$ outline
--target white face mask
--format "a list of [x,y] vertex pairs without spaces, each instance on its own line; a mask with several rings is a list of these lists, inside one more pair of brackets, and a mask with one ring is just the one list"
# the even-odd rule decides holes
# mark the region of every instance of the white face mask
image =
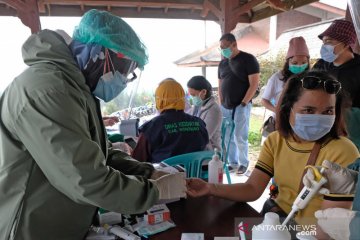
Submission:
[[321,57],[324,61],[332,63],[333,62],[334,62],[345,49],[345,48],[340,52],[337,54],[334,53],[334,51],[335,47],[342,43],[341,42],[335,45],[324,44],[321,46],[320,53]]
[[329,133],[335,121],[335,115],[312,114],[303,114],[295,113],[295,121],[294,126],[291,126],[295,134],[302,139],[308,141],[316,141],[324,136]]

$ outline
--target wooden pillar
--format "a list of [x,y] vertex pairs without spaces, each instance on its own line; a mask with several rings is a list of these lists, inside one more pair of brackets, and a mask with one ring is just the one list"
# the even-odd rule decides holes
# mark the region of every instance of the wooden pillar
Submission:
[[233,9],[237,8],[239,4],[239,1],[237,0],[220,0],[221,14],[221,18],[220,16],[219,21],[222,33],[223,34],[231,32],[236,26],[238,18],[234,13]]
[[202,66],[201,68],[202,72],[202,74],[206,79],[207,71],[206,70],[207,66],[205,65],[206,66]]
[[10,6],[17,10],[18,16],[24,25],[30,28],[32,34],[35,33],[39,32],[41,30],[41,26],[37,0],[4,0],[5,3]]

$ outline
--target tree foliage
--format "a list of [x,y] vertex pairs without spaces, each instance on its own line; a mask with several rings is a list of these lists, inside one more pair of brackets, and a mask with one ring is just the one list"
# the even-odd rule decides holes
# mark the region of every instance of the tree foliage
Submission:
[[259,57],[260,71],[260,87],[265,86],[269,78],[276,72],[282,69],[284,65],[286,53],[283,51],[281,51],[276,55],[265,54],[264,56]]
[[[125,91],[121,93],[121,94],[111,101],[107,103],[101,102],[101,108],[104,115],[108,115],[116,111],[117,111],[128,108],[131,96],[131,92]],[[143,106],[150,103],[154,103],[155,101],[154,100],[153,93],[143,91],[135,94],[133,100],[132,107]]]

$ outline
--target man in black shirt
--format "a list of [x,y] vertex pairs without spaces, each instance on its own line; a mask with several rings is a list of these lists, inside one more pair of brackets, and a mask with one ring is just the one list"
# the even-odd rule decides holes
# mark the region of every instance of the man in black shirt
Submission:
[[249,163],[248,156],[248,137],[250,113],[252,104],[251,101],[257,89],[260,77],[259,70],[259,64],[254,56],[238,49],[236,40],[234,35],[230,33],[226,33],[220,39],[220,43],[221,53],[225,58],[220,62],[218,70],[219,88],[219,94],[222,112],[225,118],[232,118],[235,124],[234,134],[231,136],[231,140],[229,148],[229,160],[231,165],[238,167],[237,174],[244,174],[246,171]]
[[360,150],[360,130],[359,126],[360,122],[360,55],[354,53],[352,50],[355,44],[356,38],[356,33],[353,25],[350,21],[344,20],[335,20],[325,31],[318,36],[323,42],[320,53],[321,53],[321,58],[314,66],[314,68],[325,70],[338,79],[342,86],[342,90],[348,94],[352,102],[351,108],[348,113],[346,120],[346,124],[349,135],[349,137]]

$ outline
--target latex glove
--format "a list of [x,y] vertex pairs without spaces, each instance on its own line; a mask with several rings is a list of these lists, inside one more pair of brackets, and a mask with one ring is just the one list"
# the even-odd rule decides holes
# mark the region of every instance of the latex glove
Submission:
[[159,191],[159,200],[164,200],[177,198],[186,197],[186,188],[185,173],[183,172],[180,172],[172,174],[168,174],[159,178],[155,180],[148,180],[155,184]]
[[112,147],[115,149],[117,149],[129,155],[131,155],[131,154],[133,150],[127,143],[123,142],[114,142],[113,144],[112,142]]
[[355,171],[359,172],[360,170],[360,158],[357,158],[352,164],[348,165],[348,168]]
[[[332,193],[335,194],[341,194],[350,195],[354,193],[355,191],[358,173],[358,172],[345,168],[344,168],[337,164],[326,160],[321,165],[327,169],[323,172],[323,176],[329,181],[324,185],[325,188],[320,189],[319,193],[324,194]],[[303,181],[304,185],[310,188],[315,180],[315,177],[312,169],[310,168],[304,176]],[[316,167],[320,170],[321,167]]]
[[341,208],[329,208],[324,210],[319,210],[315,212],[315,216],[318,220],[318,224],[324,232],[328,234],[332,239],[338,240],[349,239],[350,235],[350,231],[349,227],[351,220],[355,217],[355,212],[347,209]]
[[150,178],[151,179],[156,180],[163,176],[170,174],[167,172],[156,170],[154,170]]

